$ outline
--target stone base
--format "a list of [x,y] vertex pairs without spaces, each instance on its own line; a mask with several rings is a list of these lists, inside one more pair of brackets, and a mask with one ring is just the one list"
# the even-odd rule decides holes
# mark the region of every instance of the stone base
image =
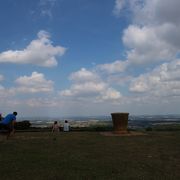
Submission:
[[135,136],[144,135],[148,135],[142,132],[128,131],[125,132],[127,133],[114,133],[114,131],[110,131],[112,132],[100,132],[101,135],[106,136]]
[[112,133],[117,134],[125,134],[130,133],[126,130],[122,130],[120,131],[112,131]]

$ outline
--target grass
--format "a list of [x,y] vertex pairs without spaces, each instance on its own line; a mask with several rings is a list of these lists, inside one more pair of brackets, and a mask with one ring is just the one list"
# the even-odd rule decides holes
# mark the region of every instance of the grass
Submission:
[[27,132],[17,133],[11,139],[7,140],[2,136],[0,136],[0,179],[3,180],[52,180],[64,180],[68,179],[79,180],[93,180],[97,179],[102,180],[111,180],[115,179],[119,180],[157,180],[176,180],[180,179],[180,131],[172,131],[166,132],[147,132],[147,135],[141,136],[120,137],[104,136],[101,135],[97,132],[74,132],[53,134],[49,132]]

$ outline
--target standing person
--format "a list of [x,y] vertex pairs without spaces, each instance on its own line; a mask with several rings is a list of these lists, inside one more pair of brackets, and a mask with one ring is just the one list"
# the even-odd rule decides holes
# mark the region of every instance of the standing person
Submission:
[[4,118],[0,123],[0,129],[4,129],[8,131],[7,134],[7,139],[8,139],[10,135],[14,134],[15,130],[15,126],[16,120],[17,112],[13,112],[12,114],[9,114],[5,117]]
[[59,131],[59,126],[57,122],[58,121],[54,121],[53,127],[52,128],[52,132],[59,132],[60,130]]
[[70,130],[70,126],[67,120],[66,119],[63,127],[63,131],[65,132],[68,132]]

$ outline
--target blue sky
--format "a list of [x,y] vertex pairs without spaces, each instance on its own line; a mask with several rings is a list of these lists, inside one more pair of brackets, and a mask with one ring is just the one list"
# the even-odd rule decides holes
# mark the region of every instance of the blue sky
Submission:
[[125,111],[131,114],[164,114],[179,113],[180,97],[180,62],[179,58],[180,40],[179,31],[180,33],[180,13],[178,9],[180,2],[176,0],[169,1],[165,0],[88,0],[34,0],[30,1],[18,0],[2,0],[0,3],[0,21],[1,25],[0,38],[0,96],[1,100],[0,105],[0,111],[4,114],[17,110],[20,116],[56,116],[99,115],[108,115],[112,112],[121,111]]

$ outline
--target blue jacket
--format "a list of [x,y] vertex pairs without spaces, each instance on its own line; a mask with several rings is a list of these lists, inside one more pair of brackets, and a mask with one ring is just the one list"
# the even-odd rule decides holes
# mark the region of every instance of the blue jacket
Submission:
[[8,114],[1,122],[2,124],[6,124],[6,125],[11,123],[16,120],[16,116],[13,114]]

